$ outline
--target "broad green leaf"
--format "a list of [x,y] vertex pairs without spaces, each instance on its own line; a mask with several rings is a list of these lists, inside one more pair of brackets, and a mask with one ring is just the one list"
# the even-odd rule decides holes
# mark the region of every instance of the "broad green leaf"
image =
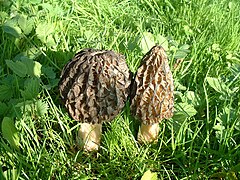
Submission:
[[1,102],[0,103],[0,115],[4,115],[6,112],[8,108],[8,107],[5,103]]
[[8,117],[4,117],[3,121],[2,122],[2,134],[4,138],[8,141],[10,145],[16,149],[18,149],[19,145],[19,139],[18,132],[15,126],[14,121],[14,120]]
[[21,90],[21,95],[26,99],[33,99],[37,97],[39,93],[40,88],[40,84],[39,79],[35,78],[30,78],[32,79],[27,79],[25,82],[24,87],[24,91]]
[[24,53],[19,53],[21,54],[16,55],[14,59],[18,61],[20,61],[26,66],[27,70],[27,75],[31,76],[32,77],[40,77],[41,73],[41,64],[35,61],[34,61],[26,56]]
[[183,108],[183,112],[184,112],[189,116],[191,117],[197,114],[197,112],[193,106],[193,105],[188,104],[184,103],[179,103],[177,104]]
[[25,35],[26,35],[30,34],[33,28],[34,22],[32,18],[26,18],[28,17],[24,15],[20,15],[22,16],[19,16],[18,23],[19,27],[21,28]]
[[3,31],[9,34],[10,34],[16,38],[20,38],[21,36],[21,29],[20,28],[16,26],[12,26],[4,25],[3,27]]
[[168,51],[168,41],[166,37],[165,39],[165,37],[161,35],[157,35],[156,38],[157,43],[163,47],[165,51]]
[[46,89],[49,90],[57,86],[59,82],[59,79],[50,79],[49,82],[49,84],[42,86]]
[[13,58],[14,63],[16,61],[22,61],[26,59],[28,59],[27,54],[24,52],[22,52],[18,54]]
[[174,58],[177,59],[181,59],[185,58],[190,51],[189,48],[190,46],[187,44],[182,45],[181,47],[173,49],[174,48],[171,48],[175,51]]
[[59,15],[63,15],[64,14],[64,10],[60,7],[62,6],[54,6],[48,3],[41,3],[42,8],[46,11],[46,10],[48,11],[48,15],[54,17],[55,15],[55,17]]
[[47,37],[54,32],[54,25],[49,23],[41,23],[40,25],[39,23],[36,29],[36,33],[38,38],[44,43],[48,42],[47,41]]
[[60,79],[58,78],[56,79],[51,79],[50,82],[51,87],[56,87],[58,84]]
[[192,116],[196,115],[197,112],[193,106],[193,105],[186,103],[177,103],[175,106],[176,110],[177,110],[174,114],[173,119],[180,120],[184,120],[188,117],[192,117]]
[[37,77],[40,77],[41,75],[41,68],[42,66],[39,62],[35,61],[34,62],[33,74]]
[[45,74],[49,79],[55,79],[56,78],[56,74],[53,69],[52,67],[42,67],[42,71],[44,75]]
[[41,75],[41,69],[42,65],[38,62],[37,61],[33,61],[33,60],[28,58],[24,58],[22,61],[25,65],[27,68],[27,74],[31,76],[32,77],[38,77],[38,79]]
[[174,58],[177,59],[182,59],[186,57],[187,55],[187,53],[179,49],[178,49],[174,55]]
[[[1,84],[11,87],[13,90],[14,88],[13,87],[19,84],[21,84],[21,80],[24,78],[19,78],[17,77],[13,74],[10,74],[6,75],[6,76],[2,78],[0,82],[1,82]],[[16,81],[17,79],[17,83]]]
[[20,38],[22,36],[22,32],[20,28],[19,28],[17,23],[15,19],[11,19],[7,21],[3,26],[3,31],[9,34],[10,34],[16,38]]
[[40,100],[39,99],[36,103],[36,112],[38,116],[44,116],[44,114],[46,114],[48,110],[48,104],[47,103]]
[[27,70],[27,74],[32,77],[34,76],[33,70],[34,68],[34,64],[33,60],[28,58],[29,57],[24,56],[22,58],[21,56],[22,63],[26,66]]
[[194,107],[195,105],[195,107],[200,105],[201,100],[198,94],[192,91],[187,91],[185,95],[187,101],[185,101],[189,104],[192,104]]
[[12,98],[13,94],[13,90],[10,86],[6,85],[0,85],[0,100],[8,100]]
[[157,173],[153,173],[149,170],[145,172],[142,177],[141,180],[157,180]]
[[220,79],[211,77],[207,77],[206,79],[209,84],[213,89],[214,87],[214,90],[220,93],[224,93],[230,90],[227,88],[227,87]]
[[179,49],[183,50],[187,50],[189,52],[188,48],[189,50],[190,46],[187,44],[182,45]]
[[22,102],[17,103],[14,107],[17,111],[17,112],[20,116],[25,113],[28,112],[32,112],[34,107],[34,102],[31,100],[27,100]]
[[185,119],[189,117],[185,112],[180,111],[178,112],[174,112],[174,114],[172,118],[177,121],[179,122],[183,122]]
[[49,35],[46,39],[46,45],[49,47],[56,46],[55,40],[54,39],[52,35]]
[[25,77],[27,72],[27,68],[24,63],[20,61],[16,61],[16,62],[10,60],[6,60],[6,63],[9,68],[17,75],[21,77]]
[[52,12],[54,9],[52,5],[48,3],[41,3],[42,8],[45,9],[46,9],[50,12]]
[[32,47],[32,48],[27,49],[26,54],[27,52],[27,56],[30,58],[28,59],[32,59],[32,60],[41,55],[41,51],[37,48],[36,47]]
[[141,48],[143,53],[145,54],[146,53],[155,45],[154,38],[153,34],[152,34],[148,32],[145,32],[144,31],[143,36],[140,42],[140,48]]

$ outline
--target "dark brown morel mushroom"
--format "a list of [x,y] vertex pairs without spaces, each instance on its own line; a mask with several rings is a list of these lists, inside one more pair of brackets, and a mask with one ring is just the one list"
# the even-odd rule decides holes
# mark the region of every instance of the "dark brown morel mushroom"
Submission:
[[72,118],[80,122],[81,124],[77,139],[80,140],[80,146],[89,151],[98,150],[101,138],[102,124],[104,122],[109,122],[115,118],[123,108],[128,97],[130,84],[130,74],[124,56],[113,51],[89,49],[84,49],[75,55],[75,57],[63,68],[59,84],[60,94],[65,106]]
[[137,119],[141,121],[141,125],[138,134],[138,142],[151,142],[156,141],[159,133],[159,122],[163,119],[167,119],[172,117],[173,113],[174,97],[173,95],[174,87],[172,74],[168,63],[168,59],[166,54],[164,50],[161,46],[154,46],[143,58],[132,85],[131,94],[131,112]]

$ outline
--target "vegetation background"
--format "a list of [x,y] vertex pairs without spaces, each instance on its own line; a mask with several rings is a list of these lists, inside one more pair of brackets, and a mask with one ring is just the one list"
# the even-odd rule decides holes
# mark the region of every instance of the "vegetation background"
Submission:
[[[240,83],[240,2],[236,0],[135,0],[80,0],[47,0],[0,0],[0,142],[0,179],[133,179],[240,179],[240,95],[239,91]],[[101,148],[98,153],[88,153],[77,150],[75,143],[76,136],[79,125],[69,117],[66,111],[59,101],[58,83],[61,69],[80,49],[89,47],[103,49],[112,49],[125,55],[131,72],[135,72],[144,53],[150,49],[156,43],[161,44],[167,51],[175,82],[175,114],[172,119],[162,122],[158,143],[140,146],[135,139],[139,123],[130,116],[128,104],[121,114],[112,122],[104,125]]]

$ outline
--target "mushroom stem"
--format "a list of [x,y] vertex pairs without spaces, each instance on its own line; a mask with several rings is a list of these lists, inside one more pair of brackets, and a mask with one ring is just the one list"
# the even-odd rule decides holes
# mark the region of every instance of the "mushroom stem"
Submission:
[[87,151],[94,151],[98,150],[100,143],[102,131],[102,124],[97,124],[81,123],[81,126],[78,133],[78,140],[80,147]]
[[140,143],[144,143],[157,142],[157,140],[160,128],[159,127],[159,123],[157,123],[150,125],[146,125],[142,123],[140,128],[139,129],[138,136],[138,140]]

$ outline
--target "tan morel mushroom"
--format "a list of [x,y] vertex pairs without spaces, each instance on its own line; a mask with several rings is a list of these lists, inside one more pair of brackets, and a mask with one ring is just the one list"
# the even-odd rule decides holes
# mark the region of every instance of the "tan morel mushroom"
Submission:
[[159,133],[159,122],[163,119],[167,119],[172,117],[173,113],[174,97],[173,95],[174,87],[172,74],[168,63],[168,59],[166,54],[164,50],[161,46],[154,46],[143,58],[132,85],[131,94],[131,112],[137,119],[141,121],[141,125],[138,134],[138,142],[151,142],[156,141]]
[[124,106],[129,93],[130,81],[130,74],[124,56],[113,51],[89,49],[84,49],[75,55],[75,57],[63,68],[59,84],[60,94],[65,106],[72,118],[80,122],[81,124],[78,135],[78,139],[81,147],[85,150],[89,151],[98,150],[101,138],[102,124],[104,122],[108,122],[114,119]]

